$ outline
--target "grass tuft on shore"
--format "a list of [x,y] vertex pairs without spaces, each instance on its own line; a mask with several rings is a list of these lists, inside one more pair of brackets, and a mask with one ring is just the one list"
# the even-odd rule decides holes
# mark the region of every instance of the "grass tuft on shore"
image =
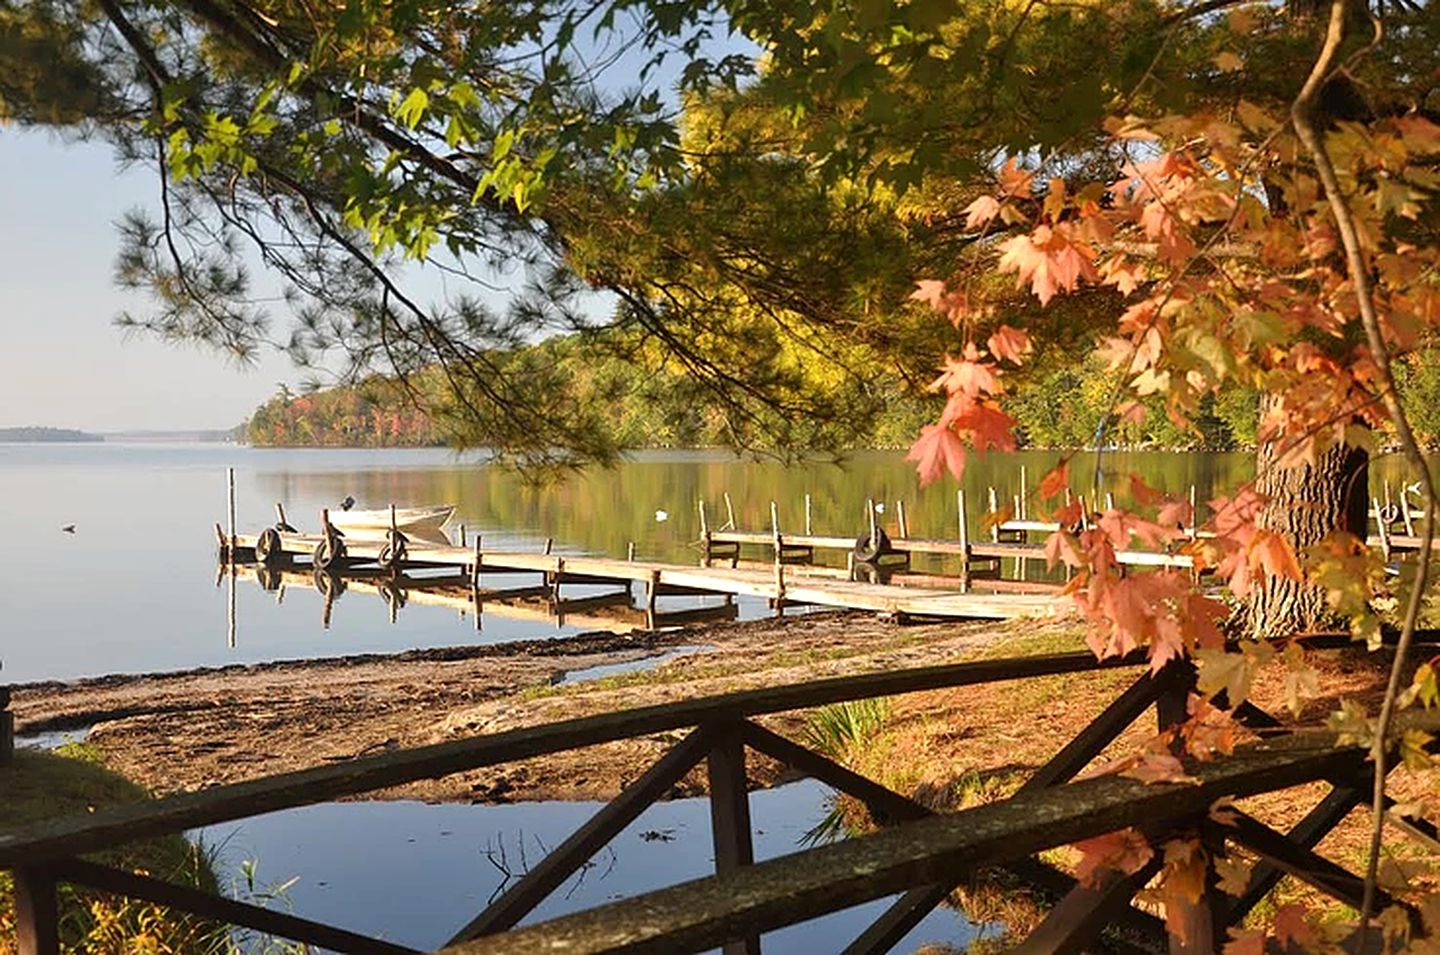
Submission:
[[[143,953],[147,955],[227,955],[239,951],[228,927],[146,903],[62,885],[59,890],[61,949],[62,953]],[[52,752],[21,749],[10,764],[0,767],[0,829],[22,828],[50,819],[143,802],[152,797],[144,788],[105,767],[96,748],[84,743],[70,743]],[[212,853],[176,835],[102,851],[88,857],[91,861],[204,890],[216,891]],[[0,954],[16,951],[12,880],[9,872],[0,872]],[[261,950],[275,953],[300,951],[287,944],[275,945],[265,941]]]

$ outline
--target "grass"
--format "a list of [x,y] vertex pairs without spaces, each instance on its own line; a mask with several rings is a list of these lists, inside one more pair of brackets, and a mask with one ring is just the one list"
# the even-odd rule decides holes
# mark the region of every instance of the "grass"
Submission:
[[[146,903],[62,885],[59,890],[61,949],[62,953],[113,953],[120,955],[233,955],[241,950],[229,927]],[[52,752],[18,750],[12,763],[0,768],[0,829],[21,828],[53,818],[143,802],[151,798],[145,789],[104,767],[96,749],[84,743],[70,743]],[[217,891],[214,851],[175,835],[97,852],[87,858],[95,862],[212,892]],[[15,929],[12,880],[8,872],[0,872],[0,955],[14,952]],[[306,951],[293,943],[256,939],[243,950],[276,955]]]

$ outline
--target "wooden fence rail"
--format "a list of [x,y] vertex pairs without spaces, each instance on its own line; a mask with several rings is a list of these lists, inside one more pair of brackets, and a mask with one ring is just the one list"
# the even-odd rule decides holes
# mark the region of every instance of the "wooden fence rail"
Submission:
[[[1152,705],[1162,725],[1180,716],[1195,673],[1185,661],[1140,676],[1007,800],[939,818],[926,807],[751,721],[754,716],[870,697],[1142,664],[1143,654],[1101,662],[1084,651],[865,674],[690,700],[521,729],[355,760],[0,832],[0,868],[13,871],[20,955],[54,955],[58,950],[57,884],[72,883],[149,901],[341,952],[384,955],[413,951],[405,946],[81,860],[79,856],[124,843],[478,767],[659,732],[695,728],[630,785],[454,935],[445,951],[463,955],[498,951],[675,952],[720,945],[727,953],[759,954],[763,932],[899,892],[901,897],[845,950],[853,955],[885,952],[979,867],[1000,865],[1060,901],[1024,947],[1031,952],[1079,952],[1109,923],[1124,925],[1136,936],[1165,944],[1158,921],[1129,905],[1145,874],[1089,888],[1032,857],[1034,853],[1137,823],[1154,836],[1189,829],[1245,846],[1262,858],[1246,893],[1232,904],[1208,895],[1196,904],[1195,923],[1222,929],[1245,915],[1283,873],[1294,875],[1350,905],[1356,897],[1357,877],[1312,851],[1317,843],[1359,800],[1365,784],[1365,751],[1322,735],[1279,734],[1243,749],[1233,758],[1193,767],[1195,785],[1148,786],[1115,777],[1070,781]],[[702,760],[707,766],[717,875],[523,929],[514,927],[601,848]],[[747,748],[766,754],[865,803],[883,832],[755,864],[745,774]],[[1238,797],[1324,779],[1335,787],[1305,819],[1283,834],[1245,816],[1217,835],[1205,814],[1219,796]],[[1252,706],[1244,713],[1252,724],[1275,732],[1277,721]],[[1196,929],[1195,938],[1171,951],[1204,952],[1212,937]],[[1341,634],[1307,637],[1316,646],[1348,642]]]

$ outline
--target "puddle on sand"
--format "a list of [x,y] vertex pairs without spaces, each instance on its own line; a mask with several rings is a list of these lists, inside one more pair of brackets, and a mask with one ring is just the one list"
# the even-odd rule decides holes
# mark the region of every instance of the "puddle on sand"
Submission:
[[619,663],[599,665],[565,672],[556,682],[560,684],[567,684],[590,681],[618,675],[649,670],[676,658],[713,651],[714,647],[701,645],[683,645],[671,648],[662,653]]
[[[295,880],[273,904],[296,914],[429,951],[438,948],[512,879],[519,877],[599,809],[601,802],[554,802],[493,805],[431,805],[414,802],[362,802],[320,805],[261,816],[192,833],[217,852],[222,887],[240,897],[246,897],[241,863],[254,862],[257,890]],[[658,803],[647,810],[525,920],[535,922],[713,873],[708,799],[685,799]],[[788,854],[802,849],[802,836],[825,816],[829,789],[811,779],[750,794],[756,860]],[[889,905],[884,898],[765,935],[766,955],[839,952]],[[955,911],[941,908],[930,914],[894,951],[910,952],[926,942],[948,942],[962,949],[979,931]]]
[[78,729],[50,731],[28,734],[17,734],[14,739],[16,748],[24,748],[44,750],[53,750],[69,743],[83,742],[88,736],[90,728],[85,727]]

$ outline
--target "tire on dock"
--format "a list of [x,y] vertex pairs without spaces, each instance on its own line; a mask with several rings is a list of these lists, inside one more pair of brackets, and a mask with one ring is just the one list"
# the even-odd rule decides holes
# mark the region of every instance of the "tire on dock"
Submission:
[[312,555],[312,561],[315,567],[321,569],[327,569],[337,562],[344,559],[346,552],[345,543],[337,536],[326,535],[316,546]]
[[869,533],[863,534],[857,538],[854,548],[854,554],[857,561],[864,563],[874,563],[885,555],[893,552],[891,541],[883,530],[877,529],[873,540]]
[[274,527],[268,527],[262,530],[255,543],[255,555],[257,563],[269,567],[279,564],[284,559],[284,547],[279,533]]

